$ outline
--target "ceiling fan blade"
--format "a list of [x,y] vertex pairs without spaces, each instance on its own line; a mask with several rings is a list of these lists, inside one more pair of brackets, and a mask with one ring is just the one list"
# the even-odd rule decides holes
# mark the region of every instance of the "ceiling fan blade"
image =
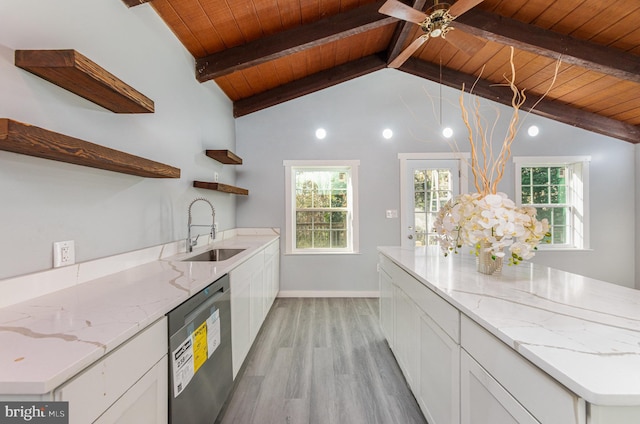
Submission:
[[428,36],[424,35],[416,39],[393,60],[389,63],[388,67],[393,68],[398,68],[424,43],[428,38]]
[[380,13],[400,19],[418,24],[422,23],[428,16],[422,12],[412,8],[396,0],[388,0],[380,7],[379,11]]
[[449,10],[450,15],[456,17],[461,15],[474,7],[482,2],[484,0],[459,0],[454,3]]
[[457,29],[453,28],[445,35],[444,39],[450,43],[455,47],[471,56],[475,55],[476,53],[486,45],[486,41],[485,41],[474,36]]

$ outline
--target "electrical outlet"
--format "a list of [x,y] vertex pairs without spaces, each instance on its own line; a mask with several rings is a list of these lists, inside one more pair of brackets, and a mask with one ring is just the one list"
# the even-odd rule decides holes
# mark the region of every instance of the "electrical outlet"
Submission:
[[218,182],[219,178],[219,176],[218,172],[215,172],[214,175],[214,182]]
[[63,266],[72,265],[75,263],[75,251],[74,240],[66,241],[54,242],[53,247],[53,267],[55,268]]

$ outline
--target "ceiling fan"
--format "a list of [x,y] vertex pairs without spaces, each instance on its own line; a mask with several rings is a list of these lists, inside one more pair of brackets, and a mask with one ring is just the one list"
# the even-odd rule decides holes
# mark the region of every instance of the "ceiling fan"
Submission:
[[485,42],[469,34],[459,31],[451,31],[456,28],[449,26],[457,17],[468,11],[484,0],[458,0],[452,5],[438,1],[425,12],[422,12],[396,0],[387,0],[378,11],[383,14],[410,22],[418,24],[424,33],[415,40],[392,61],[387,65],[392,68],[398,68],[425,42],[430,38],[440,37],[471,56],[484,46]]

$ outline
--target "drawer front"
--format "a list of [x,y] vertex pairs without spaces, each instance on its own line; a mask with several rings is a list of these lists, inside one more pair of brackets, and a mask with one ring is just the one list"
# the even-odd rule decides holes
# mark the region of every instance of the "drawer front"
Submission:
[[469,318],[463,315],[461,321],[461,342],[463,349],[469,353],[484,369],[540,422],[545,423],[581,424],[586,423],[586,409],[584,401],[560,384]]
[[66,383],[62,385],[54,391],[55,400],[62,401],[69,401],[69,407],[70,423],[89,423],[94,421],[115,402],[159,361],[166,355],[168,350],[167,333],[167,321],[164,317],[146,329]]
[[402,270],[386,256],[380,253],[378,255],[378,263],[381,269],[383,269],[393,280],[394,274],[396,274]]
[[279,240],[277,240],[265,247],[265,253],[267,256],[271,256],[277,254],[279,251]]
[[461,369],[461,424],[541,424],[483,368],[463,350],[460,363]]
[[394,284],[403,290],[421,310],[430,316],[443,330],[446,334],[459,344],[460,340],[460,314],[458,310],[443,299],[384,255],[379,253],[379,265],[391,278]]
[[409,274],[401,270],[401,274],[393,280],[394,284],[403,290],[423,312],[430,316],[433,320],[456,343],[460,344],[460,314],[458,310],[428,288]]

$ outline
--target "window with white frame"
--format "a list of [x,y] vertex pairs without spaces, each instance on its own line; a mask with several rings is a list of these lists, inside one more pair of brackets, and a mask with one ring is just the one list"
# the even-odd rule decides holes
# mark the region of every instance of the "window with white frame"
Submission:
[[516,202],[521,205],[529,205],[536,208],[538,219],[548,219],[550,226],[550,233],[539,246],[540,249],[585,249],[589,247],[588,193],[589,165],[590,157],[586,156],[576,157],[514,157],[516,181]]
[[285,196],[286,208],[286,252],[306,254],[311,253],[358,253],[358,171],[359,161],[340,161],[332,160],[326,161],[304,160],[302,161],[284,161],[286,186]]

